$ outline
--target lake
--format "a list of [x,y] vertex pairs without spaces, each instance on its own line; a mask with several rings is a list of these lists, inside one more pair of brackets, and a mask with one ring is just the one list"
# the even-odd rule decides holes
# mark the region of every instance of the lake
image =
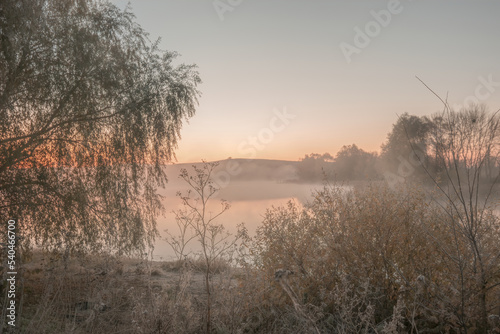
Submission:
[[[220,207],[220,199],[227,200],[231,206],[229,210],[219,217],[217,221],[225,226],[229,231],[234,233],[238,224],[244,223],[252,236],[257,228],[262,222],[263,216],[268,208],[285,205],[290,199],[299,203],[305,203],[310,200],[312,191],[322,188],[322,184],[281,183],[269,180],[247,181],[235,181],[230,182],[226,187],[220,190],[209,208],[209,212],[216,213]],[[177,191],[184,191],[188,189],[184,181],[176,179],[170,179],[165,189],[159,192],[165,197],[163,203],[166,207],[167,213],[165,217],[160,217],[158,221],[158,229],[163,238],[166,234],[165,229],[174,235],[178,234],[175,218],[173,211],[182,207],[180,199],[175,195]],[[155,242],[154,260],[169,259],[174,259],[174,253],[166,241],[159,239]],[[197,251],[196,242],[194,239],[188,248],[192,251]]]

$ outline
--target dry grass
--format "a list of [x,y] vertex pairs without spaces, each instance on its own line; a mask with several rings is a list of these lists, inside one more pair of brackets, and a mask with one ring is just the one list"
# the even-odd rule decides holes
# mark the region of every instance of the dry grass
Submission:
[[[119,258],[110,255],[94,256],[79,256],[64,263],[57,254],[43,254],[36,251],[30,261],[24,264],[24,297],[22,314],[17,318],[23,333],[198,333],[204,323],[201,315],[203,311],[204,291],[201,261],[188,260],[184,263],[174,262],[155,262],[137,259]],[[239,285],[231,273],[229,265],[221,262],[213,269],[213,287],[222,293],[215,293],[217,306],[227,305],[225,298],[234,298],[233,288]],[[231,311],[226,310],[216,313],[220,319],[222,313]]]
[[[477,330],[477,281],[470,270],[464,281],[465,289],[461,295],[457,287],[459,277],[451,259],[442,253],[450,245],[460,247],[455,241],[440,216],[418,192],[395,194],[383,189],[359,189],[352,197],[330,191],[320,194],[305,212],[292,205],[269,212],[256,237],[246,241],[249,253],[243,266],[235,268],[225,261],[216,262],[211,271],[212,333],[457,333],[465,328],[471,333]],[[139,259],[119,258],[107,255],[95,256],[78,255],[65,264],[58,254],[35,253],[31,261],[24,265],[24,303],[19,322],[23,333],[202,333],[205,327],[206,290],[204,284],[204,261],[194,258],[170,262],[153,262]],[[489,308],[488,333],[500,333],[500,258],[496,257],[490,264],[487,304]],[[500,229],[493,228],[484,232],[483,243],[491,253],[499,254]],[[461,296],[466,304],[465,314],[460,313]]]

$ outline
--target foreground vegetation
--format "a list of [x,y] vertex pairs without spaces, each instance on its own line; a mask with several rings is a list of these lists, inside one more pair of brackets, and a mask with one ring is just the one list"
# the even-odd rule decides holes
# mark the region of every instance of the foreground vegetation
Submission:
[[[189,172],[182,169],[180,177],[191,190],[178,194],[183,206],[175,212],[178,232],[169,231],[167,239],[178,258],[174,263],[157,263],[145,260],[127,260],[118,256],[118,251],[82,251],[77,248],[47,246],[30,261],[28,234],[19,243],[25,265],[20,267],[19,292],[16,297],[18,329],[27,333],[406,333],[500,333],[500,218],[496,210],[498,202],[498,143],[499,117],[480,109],[472,109],[459,112],[448,111],[442,114],[441,129],[434,137],[433,164],[428,164],[415,150],[410,152],[408,160],[421,169],[415,181],[427,174],[428,181],[425,187],[412,182],[408,167],[397,182],[376,182],[357,187],[346,187],[326,183],[323,189],[314,193],[312,201],[304,206],[290,201],[287,206],[268,209],[255,235],[250,237],[243,226],[232,236],[217,218],[231,208],[223,199],[219,211],[214,211],[213,201],[219,189],[212,176],[218,163],[205,163]],[[202,251],[196,254],[186,253],[187,243],[197,243]],[[2,300],[2,310],[5,315],[6,303]]]
[[[239,251],[211,259],[208,265],[205,257],[187,257],[183,260],[169,263],[127,259],[106,255],[87,256],[78,254],[68,261],[56,253],[35,253],[24,267],[23,309],[19,322],[25,333],[198,333],[207,331],[207,302],[211,302],[210,333],[500,333],[500,220],[488,207],[484,210],[476,238],[482,259],[478,259],[465,230],[443,210],[444,200],[439,202],[415,187],[402,187],[396,190],[380,185],[372,185],[347,192],[344,187],[328,186],[316,193],[313,201],[304,208],[290,201],[289,206],[269,209],[255,237],[241,236]],[[208,291],[205,278],[209,276]]]

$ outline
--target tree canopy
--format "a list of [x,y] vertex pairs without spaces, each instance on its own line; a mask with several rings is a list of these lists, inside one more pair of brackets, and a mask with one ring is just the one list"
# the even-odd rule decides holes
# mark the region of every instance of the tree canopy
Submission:
[[407,158],[412,151],[416,149],[425,153],[427,152],[428,144],[428,139],[429,133],[432,127],[432,122],[425,116],[421,117],[405,113],[398,117],[397,121],[393,126],[392,131],[388,134],[386,142],[381,147],[382,155],[386,160],[398,162],[397,159],[400,156]]
[[336,153],[335,164],[337,175],[341,178],[351,180],[358,179],[356,180],[365,179],[374,179],[378,177],[376,168],[376,164],[378,156],[376,153],[367,152],[360,148],[356,144],[345,145]]
[[161,165],[172,160],[183,122],[194,115],[200,79],[194,65],[174,64],[177,54],[160,50],[158,42],[150,42],[147,34],[135,21],[135,17],[128,8],[124,12],[108,2],[85,0],[4,0],[0,5],[0,194],[2,211],[20,220],[27,238],[47,247],[72,249],[81,248],[94,250],[105,247],[124,252],[142,248],[156,236],[156,218],[163,208],[156,190],[167,181]]

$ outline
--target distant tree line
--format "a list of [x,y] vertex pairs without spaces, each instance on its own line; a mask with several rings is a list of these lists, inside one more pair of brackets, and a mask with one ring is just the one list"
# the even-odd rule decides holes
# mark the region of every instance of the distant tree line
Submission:
[[[474,105],[459,111],[449,110],[427,116],[416,116],[405,113],[398,117],[387,137],[386,141],[381,145],[380,152],[367,152],[355,144],[343,146],[334,157],[331,153],[318,154],[314,153],[306,155],[300,161],[298,172],[299,179],[303,181],[321,181],[326,178],[337,180],[360,180],[413,181],[428,182],[445,179],[450,168],[462,168],[469,155],[480,146],[484,156],[483,167],[480,176],[481,180],[493,182],[499,176],[500,170],[496,146],[500,137],[496,128],[498,121],[497,113],[489,112],[484,105]],[[462,156],[456,157],[457,166],[451,165],[447,159],[449,154],[460,146]],[[483,134],[485,129],[489,129],[490,135]],[[458,138],[461,133],[463,138]]]

